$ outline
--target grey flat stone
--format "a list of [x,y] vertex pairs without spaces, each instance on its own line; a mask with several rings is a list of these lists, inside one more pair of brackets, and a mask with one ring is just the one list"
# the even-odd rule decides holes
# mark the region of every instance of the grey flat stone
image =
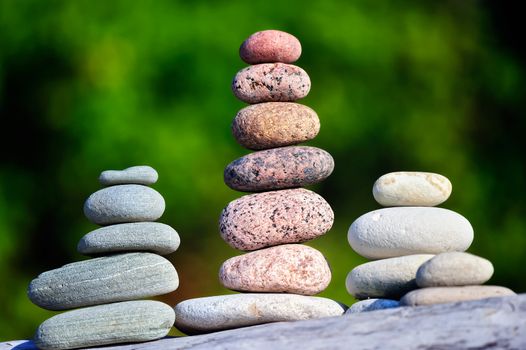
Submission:
[[346,312],[346,314],[365,312],[380,310],[392,308],[400,307],[400,302],[396,300],[386,299],[368,299],[359,301],[351,305]]
[[132,342],[143,342],[158,339],[166,336],[173,324],[175,317],[173,309],[164,303],[156,301],[128,301],[79,309],[63,313],[50,318],[42,323],[37,329],[34,341],[39,348],[52,350],[69,349],[92,346]]
[[154,222],[140,222],[136,223],[131,223],[111,225],[93,231],[82,237],[77,246],[78,253],[89,255],[114,252],[139,251],[151,251],[162,255],[169,254],[177,250],[180,244],[180,238],[176,231],[168,225]]
[[156,170],[149,166],[134,166],[121,170],[107,170],[102,172],[99,177],[99,180],[102,185],[110,186],[120,184],[135,184],[150,185],[156,183],[158,179],[158,174]]
[[68,264],[60,268],[42,273],[29,284],[28,295],[31,301],[40,307],[51,310],[62,310],[93,305],[144,298],[168,293],[177,289],[179,281],[177,273],[170,261],[158,255],[150,253],[128,253],[93,259]]
[[118,185],[102,189],[92,194],[86,201],[84,205],[84,213],[89,220],[96,224],[103,225],[132,222],[150,221],[154,221],[160,218],[164,212],[165,208],[165,202],[163,197],[155,190],[149,187],[141,185]]
[[485,285],[481,286],[476,285],[474,286],[444,287],[433,287],[414,290],[406,294],[400,301],[401,305],[413,306],[417,306],[439,304],[482,299],[496,297],[515,295],[513,291],[505,287]]

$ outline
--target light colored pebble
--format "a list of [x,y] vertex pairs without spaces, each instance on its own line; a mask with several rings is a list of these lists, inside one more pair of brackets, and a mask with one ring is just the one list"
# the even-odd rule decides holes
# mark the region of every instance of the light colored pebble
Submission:
[[87,218],[95,224],[104,225],[131,222],[154,221],[160,218],[164,212],[165,208],[165,202],[163,197],[155,190],[149,187],[141,185],[117,185],[102,189],[92,194],[86,201],[84,205],[84,213]]
[[249,293],[251,294],[237,294],[208,297],[185,300],[175,306],[176,321],[175,327],[187,334],[195,334],[212,332],[274,322],[304,320],[343,315],[345,307],[331,299],[290,294],[274,294],[270,293],[260,294]]
[[145,251],[149,251],[164,255],[169,254],[177,250],[180,244],[180,239],[178,233],[171,227],[165,224],[154,222],[139,222],[135,223],[129,223],[112,225],[100,228],[89,233],[82,237],[77,246],[78,253],[89,255],[116,252]]
[[367,299],[365,300],[359,301],[351,305],[345,313],[347,314],[351,314],[379,310],[400,307],[400,303],[396,300],[386,299]]
[[349,293],[358,299],[379,298],[398,299],[406,293],[417,288],[416,281],[416,273],[421,264],[433,257],[433,255],[425,254],[420,254],[379,260],[365,263],[354,268],[348,275],[346,281],[346,286]]
[[493,274],[494,270],[492,263],[488,260],[468,253],[460,252],[450,252],[437,255],[425,263],[418,269],[416,278],[417,286],[422,287],[454,286],[475,285],[483,284],[488,281]]
[[135,184],[150,185],[156,183],[158,179],[158,175],[157,171],[153,168],[149,166],[135,166],[120,170],[107,170],[102,172],[99,177],[99,180],[102,185],[110,186],[120,184]]
[[474,234],[473,229],[468,220],[458,213],[443,208],[425,207],[395,207],[376,210],[363,215],[353,222],[348,231],[348,240],[352,248],[359,254],[368,259],[378,259],[422,253],[434,254],[452,251],[466,251],[472,243]]
[[240,48],[239,53],[242,60],[249,64],[281,62],[286,63],[292,63],[299,59],[301,52],[301,45],[298,39],[289,33],[277,30],[264,30],[253,34],[243,42]]
[[488,286],[470,286],[448,287],[433,287],[414,290],[405,295],[400,301],[402,305],[409,306],[417,306],[438,304],[483,299],[493,297],[497,297],[515,295],[513,291],[505,287],[497,286]]
[[60,268],[42,273],[30,283],[28,290],[29,299],[35,304],[43,308],[51,310],[64,310],[93,305],[138,299],[160,295],[174,291],[178,286],[178,275],[170,261],[158,255],[150,253],[127,253],[86,260],[65,265]]

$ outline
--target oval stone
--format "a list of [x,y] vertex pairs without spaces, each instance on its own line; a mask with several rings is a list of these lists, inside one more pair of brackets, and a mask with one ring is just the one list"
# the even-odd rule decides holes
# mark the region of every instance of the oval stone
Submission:
[[247,148],[256,150],[273,148],[297,144],[315,138],[319,131],[320,127],[320,121],[315,111],[308,107],[303,105],[291,102],[268,102],[248,106],[239,111],[234,120],[232,126],[232,131],[233,135],[239,144]]
[[154,221],[160,218],[164,212],[165,208],[165,202],[163,197],[155,190],[147,186],[130,184],[132,185],[120,185],[108,187],[100,190],[92,194],[86,201],[84,205],[84,214],[90,221],[96,224],[104,225],[131,222],[150,221]]
[[102,185],[110,186],[120,184],[135,184],[150,185],[156,183],[158,179],[158,174],[156,170],[149,166],[134,166],[121,170],[107,170],[102,172],[99,177],[99,180]]
[[469,221],[459,214],[450,210],[431,207],[395,207],[376,210],[363,215],[353,222],[348,231],[348,240],[352,248],[359,254],[368,259],[378,259],[422,253],[436,254],[451,251],[466,251],[473,241],[473,229]]
[[226,288],[237,291],[250,292],[287,293],[306,295],[314,295],[324,290],[331,281],[331,271],[325,258],[318,250],[304,245],[290,244],[263,249],[231,258],[224,262],[220,270],[219,277],[220,281]]
[[169,254],[177,250],[180,244],[180,239],[178,233],[171,227],[165,224],[154,222],[140,222],[136,223],[131,223],[112,225],[100,228],[89,233],[82,237],[77,246],[78,253],[89,255],[105,253],[121,252],[140,251],[151,251],[162,255]]
[[368,299],[359,301],[351,305],[345,313],[348,314],[366,312],[394,308],[400,307],[400,303],[396,300],[386,299]]
[[35,344],[41,349],[57,350],[88,347],[112,344],[150,341],[166,336],[174,323],[175,313],[171,307],[161,302],[155,301],[129,301],[83,308],[66,312],[52,317],[42,323],[37,329],[34,340]]
[[232,85],[232,91],[237,98],[247,103],[252,104],[264,102],[292,102],[305,97],[309,92],[311,84],[309,76],[304,70],[297,66],[280,63],[270,63],[268,64],[260,64],[247,67],[238,72],[234,78]]
[[293,321],[322,318],[342,315],[345,310],[344,306],[330,299],[325,298],[290,294],[252,294],[239,294],[216,296],[186,300],[176,305],[175,310],[176,318],[175,327],[187,334],[199,334],[274,322]]
[[277,30],[265,30],[253,34],[243,42],[240,48],[239,53],[242,60],[249,64],[280,62],[287,63],[292,63],[298,60],[301,54],[302,49],[299,40],[291,34]]
[[290,146],[254,152],[242,157],[229,164],[224,170],[224,180],[227,185],[234,190],[250,192],[264,191],[307,186],[323,181],[331,174],[334,168],[334,160],[329,153],[316,147],[300,146]]
[[419,254],[380,260],[369,262],[355,267],[348,275],[346,281],[346,286],[349,293],[358,299],[375,298],[380,298],[397,299],[412,290],[417,288],[416,281],[416,273],[419,267],[426,261],[433,257],[433,255],[423,254]]
[[220,219],[220,230],[222,238],[233,248],[241,250],[254,250],[270,246],[288,243],[298,243],[310,240],[320,236],[329,231],[334,221],[334,214],[329,204],[320,195],[305,189],[295,189],[261,193],[244,196],[229,203],[227,207],[223,210]]
[[425,263],[418,269],[417,274],[416,281],[419,287],[458,286],[483,284],[489,280],[493,274],[494,270],[492,263],[488,260],[468,253],[460,252],[449,252],[437,255]]
[[160,295],[174,291],[178,286],[178,275],[170,261],[158,255],[150,253],[128,253],[92,259],[68,264],[60,268],[42,273],[30,283],[28,290],[29,299],[35,304],[43,308],[51,310],[63,310],[86,306],[138,299]]
[[384,206],[435,206],[440,204],[448,199],[452,191],[452,184],[447,178],[439,174],[422,172],[393,172],[382,176],[376,181],[373,187],[373,196],[378,203]]
[[504,296],[515,295],[513,291],[505,287],[497,286],[465,286],[453,287],[434,287],[419,289],[408,293],[400,300],[401,305],[410,306],[417,306],[439,304],[482,299],[494,297],[500,297]]

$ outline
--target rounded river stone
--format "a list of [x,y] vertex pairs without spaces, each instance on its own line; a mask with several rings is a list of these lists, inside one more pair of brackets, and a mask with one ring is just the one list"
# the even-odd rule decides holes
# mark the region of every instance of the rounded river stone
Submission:
[[249,149],[259,150],[292,145],[307,141],[315,138],[320,129],[320,121],[315,111],[308,107],[297,103],[289,102],[268,102],[248,106],[239,111],[234,120],[232,126],[232,133],[239,144]]
[[222,238],[233,248],[241,250],[254,250],[270,246],[288,243],[298,243],[310,240],[320,236],[329,231],[334,221],[334,214],[329,204],[320,195],[305,189],[292,189],[247,195],[233,201],[223,210],[220,219],[220,230]]
[[239,53],[242,60],[249,64],[281,62],[286,63],[292,63],[298,60],[301,55],[302,48],[298,39],[289,33],[277,30],[265,30],[253,34],[243,42],[240,48]]
[[466,251],[472,243],[474,234],[473,229],[468,220],[459,214],[450,210],[432,207],[395,207],[380,209],[364,214],[352,223],[348,232],[348,240],[352,248],[359,254],[368,259],[378,259],[422,253],[436,254],[451,251]]
[[399,307],[400,305],[399,301],[395,300],[387,299],[368,299],[359,301],[351,305],[345,314],[351,314],[386,309]]
[[484,286],[434,287],[418,289],[408,293],[400,300],[401,305],[410,306],[415,306],[439,304],[482,299],[496,297],[515,295],[513,291],[505,287],[484,285]]
[[417,272],[416,281],[419,287],[457,286],[472,285],[478,285],[487,282],[493,274],[494,270],[492,263],[488,260],[468,253],[460,252],[449,252],[437,255],[422,265]]
[[171,307],[158,301],[129,301],[89,307],[66,312],[52,317],[45,321],[38,327],[34,339],[35,344],[41,349],[56,350],[91,347],[101,345],[150,341],[166,336],[174,323],[175,313]]
[[373,196],[378,203],[384,206],[435,206],[440,204],[448,199],[452,191],[452,184],[447,178],[439,174],[422,172],[393,172],[382,176],[376,181],[373,187]]
[[135,184],[150,185],[156,183],[158,179],[158,174],[156,170],[149,166],[134,166],[123,170],[107,170],[102,172],[99,177],[99,180],[102,185],[110,186],[120,184]]
[[264,102],[292,102],[300,99],[306,96],[309,92],[311,85],[310,79],[307,73],[299,67],[292,65],[281,63],[268,63],[249,66],[238,72],[234,78],[232,85],[232,91],[237,98],[247,103],[252,104]]
[[374,261],[363,264],[356,267],[348,274],[346,281],[346,286],[349,293],[358,299],[375,298],[379,298],[398,299],[406,293],[417,288],[416,281],[416,273],[419,267],[426,261],[433,257],[433,255],[423,254],[411,255]]
[[318,250],[304,245],[294,244],[289,244],[264,249],[231,258],[224,262],[220,269],[219,278],[221,283],[227,288],[235,291],[252,292],[287,293],[306,295],[314,295],[324,290],[331,281],[331,271],[325,258]]
[[174,291],[178,286],[178,276],[174,267],[167,259],[152,253],[127,253],[92,259],[68,264],[60,268],[42,273],[30,283],[28,290],[29,299],[36,305],[49,310],[65,310],[79,307],[145,298],[164,294]]
[[337,302],[327,298],[287,294],[274,294],[270,293],[260,294],[249,293],[251,294],[239,294],[216,296],[185,300],[175,306],[176,321],[174,326],[186,334],[195,334],[212,332],[274,322],[314,319],[342,315],[346,308]]
[[229,164],[224,170],[224,182],[234,190],[250,192],[264,191],[307,186],[323,181],[331,174],[334,168],[334,160],[329,153],[319,148],[306,146],[291,146],[254,152],[242,157]]
[[165,202],[163,197],[155,190],[147,186],[130,184],[113,186],[102,189],[92,194],[86,201],[84,205],[84,212],[86,217],[95,224],[104,225],[131,222],[150,221],[154,221],[160,218],[164,212],[165,208]]
[[162,255],[169,254],[177,250],[180,244],[180,239],[178,233],[171,227],[165,224],[154,222],[140,222],[136,223],[131,223],[112,225],[100,228],[89,233],[82,237],[77,246],[78,253],[89,255],[116,252],[139,251],[151,251]]

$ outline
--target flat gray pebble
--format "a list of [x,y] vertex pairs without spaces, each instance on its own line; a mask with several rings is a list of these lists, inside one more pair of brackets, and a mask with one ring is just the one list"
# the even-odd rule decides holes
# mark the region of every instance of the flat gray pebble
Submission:
[[120,184],[135,184],[150,185],[156,183],[158,179],[158,175],[157,171],[153,168],[149,166],[135,166],[120,170],[107,170],[102,172],[99,177],[99,180],[102,185],[110,186]]
[[365,312],[400,307],[400,302],[396,300],[386,299],[368,299],[359,301],[351,305],[345,314],[349,314]]
[[497,286],[484,285],[482,286],[469,286],[447,287],[433,287],[414,290],[406,294],[400,301],[401,305],[410,306],[418,306],[439,304],[472,300],[476,300],[494,297],[500,297],[504,296],[515,295],[513,291],[505,287]]

